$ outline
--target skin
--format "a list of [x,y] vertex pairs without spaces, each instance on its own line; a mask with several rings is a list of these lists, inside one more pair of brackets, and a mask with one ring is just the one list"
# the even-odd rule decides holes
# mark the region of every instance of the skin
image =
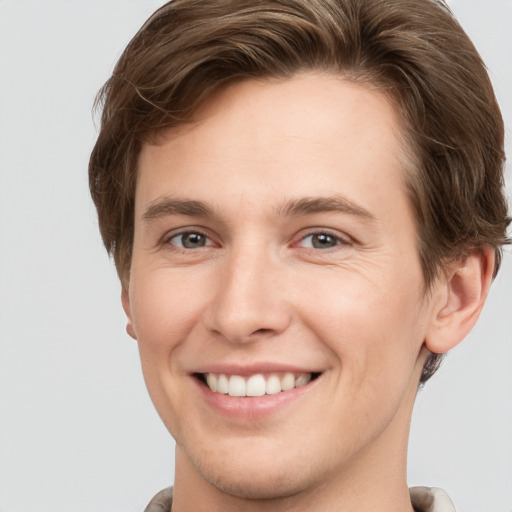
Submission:
[[[390,101],[382,93],[329,74],[308,73],[283,81],[248,81],[230,86],[205,102],[191,123],[164,133],[155,144],[145,144],[140,155],[136,196],[134,245],[131,272],[122,294],[130,334],[138,341],[146,384],[158,412],[177,443],[174,511],[331,511],[412,511],[406,483],[406,449],[411,412],[427,350],[446,351],[461,340],[476,320],[491,281],[492,251],[476,250],[437,281],[426,296],[416,244],[416,227],[405,192],[406,156],[398,118]],[[321,374],[299,397],[265,417],[228,417],[206,404],[193,372],[217,363],[237,366],[285,364]],[[289,206],[305,198],[330,199],[329,208],[300,211]],[[204,245],[184,247],[183,231],[203,234]],[[176,206],[175,200],[201,202],[209,212]]]

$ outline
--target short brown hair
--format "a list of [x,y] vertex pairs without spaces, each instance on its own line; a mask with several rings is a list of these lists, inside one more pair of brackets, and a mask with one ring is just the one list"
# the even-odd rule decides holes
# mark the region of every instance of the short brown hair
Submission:
[[[426,286],[430,285],[448,261],[463,257],[471,249],[486,245],[495,248],[497,273],[501,258],[501,246],[508,242],[506,232],[509,221],[504,193],[504,125],[485,66],[470,40],[442,1],[431,0],[175,0],[164,5],[151,16],[128,45],[96,100],[103,105],[100,132],[89,163],[90,190],[98,212],[100,230],[108,252],[113,255],[119,276],[124,283],[128,281],[133,240],[134,204],[138,157],[143,141],[162,130],[188,121],[202,101],[214,91],[236,81],[258,78],[288,78],[301,71],[318,70],[337,73],[354,82],[370,84],[386,91],[395,103],[404,125],[404,133],[415,162],[415,169],[407,175],[408,190],[417,225],[418,249]],[[427,361],[422,378],[425,382],[439,366],[440,356],[432,354]]]

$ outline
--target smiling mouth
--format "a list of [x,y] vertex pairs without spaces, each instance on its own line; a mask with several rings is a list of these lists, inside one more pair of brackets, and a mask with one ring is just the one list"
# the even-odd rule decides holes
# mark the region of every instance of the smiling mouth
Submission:
[[193,375],[213,392],[234,397],[260,397],[266,395],[273,395],[304,386],[319,377],[320,373],[297,373],[287,372],[285,373],[275,373],[267,374],[259,373],[248,376],[231,375],[214,373],[199,373]]

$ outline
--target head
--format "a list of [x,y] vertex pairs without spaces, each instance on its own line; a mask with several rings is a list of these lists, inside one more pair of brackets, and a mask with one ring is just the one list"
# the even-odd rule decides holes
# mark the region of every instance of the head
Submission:
[[[390,99],[399,113],[407,146],[414,163],[406,175],[407,188],[417,227],[417,243],[427,291],[433,281],[451,260],[463,258],[470,249],[487,245],[495,250],[495,274],[499,268],[501,256],[500,247],[506,242],[507,208],[503,194],[504,130],[500,112],[485,68],[476,50],[444,3],[437,1],[337,1],[219,2],[205,4],[177,0],[164,5],[146,23],[129,44],[99,96],[103,109],[101,130],[90,161],[90,188],[98,213],[101,233],[107,250],[112,254],[122,283],[126,285],[129,279],[133,242],[134,206],[138,158],[143,142],[165,129],[187,123],[202,102],[215,92],[234,82],[257,78],[286,78],[307,70],[330,71],[353,83],[370,85],[384,92]],[[441,355],[431,354],[421,381],[426,381],[438,367]]]
[[[267,102],[280,113],[277,90],[285,94],[279,98],[312,97],[321,85],[328,100],[335,101],[338,93],[329,85],[340,79],[345,96],[358,104],[374,105],[381,116],[374,119],[378,127],[385,118],[393,135],[389,140],[401,180],[395,188],[404,196],[412,227],[402,226],[412,238],[420,276],[417,289],[420,302],[429,298],[439,280],[449,277],[455,265],[483,251],[493,268],[485,272],[495,275],[499,267],[501,246],[506,243],[507,207],[503,192],[503,124],[487,73],[479,55],[444,3],[431,0],[332,0],[214,1],[176,0],[163,6],[148,20],[128,46],[98,98],[103,107],[101,130],[90,160],[90,185],[105,245],[114,258],[126,297],[131,286],[137,226],[137,197],[158,199],[148,173],[141,175],[141,169],[160,169],[168,162],[188,161],[185,147],[200,148],[196,135],[208,133],[210,125],[232,129],[225,117],[231,112],[244,112],[252,122],[258,122],[258,113],[242,106],[252,97]],[[444,346],[432,344],[417,379],[424,383],[436,369]],[[214,319],[223,306],[219,303],[205,320],[216,333],[230,330]],[[206,216],[203,203],[187,204],[187,215]],[[183,173],[186,165],[173,177],[175,187],[191,176]],[[340,95],[339,119],[351,118]],[[225,192],[220,175],[207,184]],[[144,208],[138,217],[152,218],[157,210]],[[278,333],[280,328],[261,327],[260,334]],[[153,320],[164,325],[165,319],[161,316]],[[385,141],[384,130],[375,139]],[[340,171],[340,188],[346,182]],[[421,313],[428,317],[430,305]],[[182,206],[166,205],[175,211]],[[304,112],[316,106],[309,103]],[[325,361],[317,360],[320,370]],[[276,133],[282,128],[277,122]]]

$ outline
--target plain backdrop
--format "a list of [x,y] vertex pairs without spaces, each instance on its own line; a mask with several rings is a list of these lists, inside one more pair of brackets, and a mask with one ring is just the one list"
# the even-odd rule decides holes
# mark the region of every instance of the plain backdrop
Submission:
[[[123,48],[141,24],[162,2],[154,0],[32,0],[0,0],[0,512],[140,512],[153,494],[173,481],[173,442],[154,411],[142,381],[135,342],[125,334],[125,323],[119,300],[120,288],[115,272],[102,247],[87,184],[88,157],[97,133],[90,110],[96,92],[108,77]],[[512,256],[509,250],[478,326],[461,346],[451,353],[439,373],[419,395],[412,426],[409,471],[410,484],[445,487],[462,512],[512,512]],[[488,65],[507,124],[508,152],[512,159],[512,0],[455,0],[450,3]],[[507,172],[509,198],[512,188],[510,163]]]

